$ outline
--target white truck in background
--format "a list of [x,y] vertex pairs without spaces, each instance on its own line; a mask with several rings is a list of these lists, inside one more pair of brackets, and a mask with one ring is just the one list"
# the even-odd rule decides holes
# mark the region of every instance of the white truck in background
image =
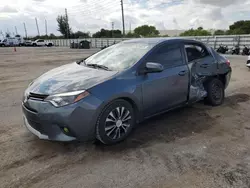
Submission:
[[38,39],[34,41],[32,41],[32,46],[46,46],[50,47],[53,46],[53,42],[49,41],[46,41],[42,39]]

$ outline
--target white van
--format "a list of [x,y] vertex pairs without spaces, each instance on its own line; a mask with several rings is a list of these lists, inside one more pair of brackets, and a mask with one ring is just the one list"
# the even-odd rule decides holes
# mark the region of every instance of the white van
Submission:
[[2,46],[22,46],[24,45],[24,41],[22,37],[7,37],[3,39],[0,44]]

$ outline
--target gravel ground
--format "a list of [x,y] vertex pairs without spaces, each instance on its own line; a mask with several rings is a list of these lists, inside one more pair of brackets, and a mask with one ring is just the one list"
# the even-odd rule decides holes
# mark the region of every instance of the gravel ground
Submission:
[[171,187],[199,188],[203,187],[212,188],[225,187],[250,188],[250,79],[250,72],[245,66],[246,57],[238,56],[229,56],[233,69],[232,79],[228,89],[225,104],[219,107],[206,106],[201,103],[161,115],[140,124],[126,141],[114,146],[104,146],[100,144],[86,143],[60,143],[40,140],[27,131],[23,125],[21,107],[21,98],[25,88],[35,78],[51,68],[85,57],[96,50],[76,50],[65,48],[17,48],[17,52],[13,52],[13,48],[0,48],[0,187],[6,188],[29,187],[79,187],[96,188],[129,187],[143,188],[152,187],[167,188]]

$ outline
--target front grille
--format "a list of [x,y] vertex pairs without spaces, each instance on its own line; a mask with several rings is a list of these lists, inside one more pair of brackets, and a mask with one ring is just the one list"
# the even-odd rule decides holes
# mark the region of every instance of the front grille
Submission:
[[23,104],[26,109],[27,110],[33,113],[38,113],[37,110],[36,110],[32,108],[26,103]]
[[28,96],[28,98],[36,100],[43,100],[50,95],[40,94],[30,92]]

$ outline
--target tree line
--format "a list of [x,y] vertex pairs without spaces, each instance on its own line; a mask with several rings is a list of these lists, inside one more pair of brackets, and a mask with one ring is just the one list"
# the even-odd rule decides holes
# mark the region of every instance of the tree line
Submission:
[[[57,36],[52,33],[49,35],[45,35],[33,37],[32,39],[53,39],[76,38],[91,38],[89,37],[98,38],[119,38],[123,37],[130,38],[151,37],[155,37],[160,36],[160,32],[156,29],[156,27],[148,25],[143,25],[136,28],[133,31],[129,32],[124,36],[122,34],[121,30],[113,30],[103,29],[103,28],[99,31],[98,31],[91,36],[89,32],[78,31],[74,32],[73,33],[72,29],[68,23],[66,15],[59,15],[57,18],[58,30],[61,34],[61,36]],[[212,33],[212,32],[201,27],[194,29],[193,28],[183,32],[178,36],[200,36],[223,35],[233,35],[246,34],[250,34],[250,20],[243,20],[235,22],[231,25],[230,25],[228,30],[217,30]],[[167,38],[167,35],[163,36]]]
[[220,35],[235,35],[246,34],[250,34],[250,20],[240,20],[242,21],[238,21],[229,26],[229,29],[227,30],[215,30],[212,34],[211,31],[205,30],[201,27],[200,27],[196,29],[190,29],[180,34],[180,36],[203,36]]

